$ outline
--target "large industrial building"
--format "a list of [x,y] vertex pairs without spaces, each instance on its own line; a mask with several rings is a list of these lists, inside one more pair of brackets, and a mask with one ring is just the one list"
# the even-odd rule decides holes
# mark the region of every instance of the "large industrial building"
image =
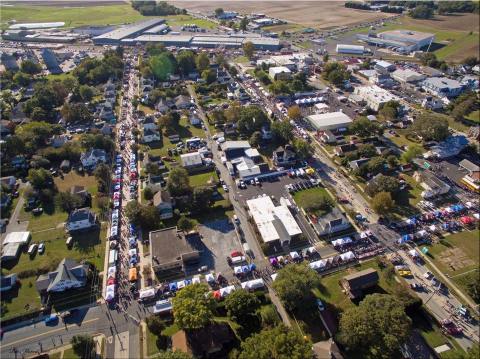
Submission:
[[365,51],[365,47],[363,46],[357,45],[341,44],[337,44],[336,48],[336,52],[338,53],[353,54],[363,55]]
[[133,38],[154,27],[162,24],[166,21],[160,18],[156,18],[124,26],[93,38],[94,45],[119,45],[122,40],[129,38]]
[[397,96],[386,90],[376,85],[370,86],[361,86],[355,88],[354,93],[351,97],[354,100],[358,102],[365,102],[368,107],[373,110],[377,111],[386,103],[390,101],[398,101],[400,100]]
[[318,131],[334,130],[338,130],[343,128],[347,128],[352,122],[352,120],[349,116],[342,112],[329,112],[331,113],[317,114],[311,115],[307,117],[312,126]]
[[358,34],[357,39],[371,45],[382,47],[389,47],[401,53],[407,53],[419,50],[430,45],[435,40],[435,34],[406,30],[390,30],[392,31],[387,31],[376,34]]

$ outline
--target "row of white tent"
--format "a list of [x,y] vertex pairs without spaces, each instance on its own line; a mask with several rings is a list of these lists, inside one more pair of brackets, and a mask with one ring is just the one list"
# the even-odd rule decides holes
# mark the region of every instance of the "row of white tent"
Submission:
[[325,101],[324,97],[309,97],[311,98],[306,98],[294,100],[297,105],[306,105],[318,103],[323,102]]
[[[320,269],[325,268],[328,264],[333,262],[336,257],[330,257],[332,258],[324,259],[320,260],[309,263],[310,268],[317,270]],[[344,262],[348,262],[352,261],[356,259],[355,255],[352,251],[348,251],[350,252],[343,253],[339,255],[340,259]]]

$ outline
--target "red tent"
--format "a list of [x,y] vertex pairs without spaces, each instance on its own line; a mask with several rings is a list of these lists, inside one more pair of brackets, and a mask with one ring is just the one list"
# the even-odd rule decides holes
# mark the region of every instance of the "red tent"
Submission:
[[213,292],[213,297],[218,300],[221,299],[221,294],[219,290],[217,290]]
[[467,225],[471,225],[473,222],[474,221],[472,217],[464,216],[465,217],[461,217],[460,220],[463,223],[461,224]]
[[107,284],[107,285],[111,285],[115,284],[115,278],[110,277],[109,279],[108,277]]

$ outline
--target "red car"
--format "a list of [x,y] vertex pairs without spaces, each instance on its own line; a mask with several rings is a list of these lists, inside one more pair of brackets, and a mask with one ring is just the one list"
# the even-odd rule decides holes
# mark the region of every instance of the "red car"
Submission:
[[461,335],[463,332],[462,328],[458,327],[454,322],[449,319],[445,319],[443,320],[442,321],[442,327],[449,335],[456,336]]

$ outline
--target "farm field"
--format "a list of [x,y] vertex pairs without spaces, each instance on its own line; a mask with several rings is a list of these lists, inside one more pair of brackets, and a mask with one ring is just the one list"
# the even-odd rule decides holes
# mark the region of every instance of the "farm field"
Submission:
[[310,1],[286,2],[270,1],[229,1],[228,4],[223,1],[190,1],[176,0],[168,2],[177,6],[185,8],[192,11],[209,12],[213,12],[217,7],[222,7],[226,10],[236,11],[240,13],[247,13],[258,12],[293,23],[316,28],[331,28],[340,26],[349,25],[391,16],[392,15],[370,11],[364,11],[345,8],[343,2],[329,1],[320,1],[316,2]]
[[16,5],[1,6],[2,17],[1,18],[1,25],[2,29],[7,27],[10,20],[15,20],[18,22],[42,22],[61,21],[65,22],[65,27],[77,27],[87,25],[123,24],[138,21],[146,18],[136,11],[128,4],[105,5],[99,6],[82,6],[78,5],[74,7],[48,6]]

